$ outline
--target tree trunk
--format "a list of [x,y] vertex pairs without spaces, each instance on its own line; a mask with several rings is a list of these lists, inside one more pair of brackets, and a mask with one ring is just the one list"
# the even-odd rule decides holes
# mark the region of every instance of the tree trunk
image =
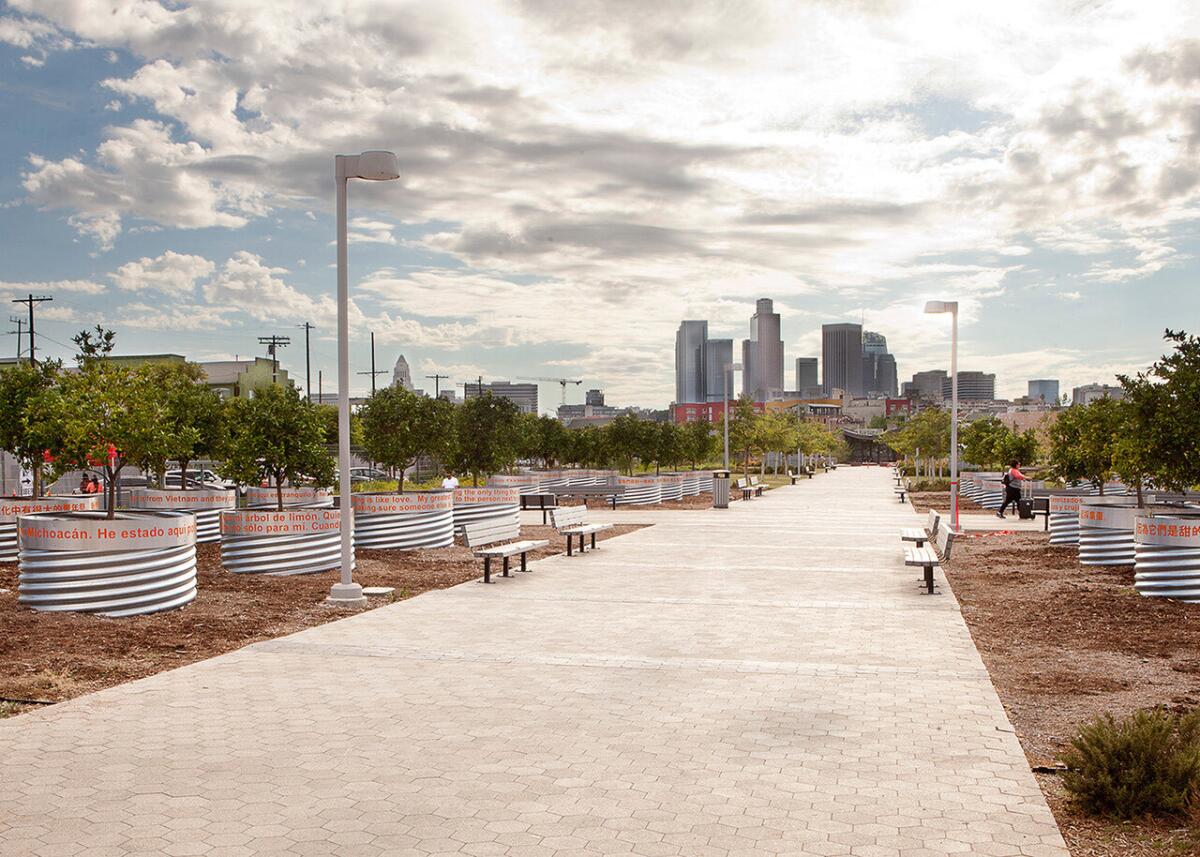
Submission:
[[1139,478],[1136,482],[1137,508],[1144,508],[1144,501],[1142,479]]
[[[31,468],[32,477],[31,490],[32,499],[40,498],[42,491],[41,464],[35,461]],[[18,494],[21,487],[18,484]]]
[[1105,486],[1103,480],[1099,480],[1099,496],[1104,496],[1104,490]]
[[124,465],[123,463],[114,469],[108,465],[104,465],[104,470],[107,481],[106,490],[106,496],[108,503],[108,507],[106,517],[111,520],[115,518],[117,502],[117,478]]
[[[274,476],[276,485],[277,501],[277,511],[283,511],[284,507],[283,503],[282,488],[282,475],[279,471],[275,471]],[[345,503],[349,502],[348,498],[342,498],[344,504]]]
[[[180,459],[180,477],[181,489],[185,491],[188,490],[188,481],[187,476],[189,459]],[[164,474],[164,488],[165,486],[165,472]]]

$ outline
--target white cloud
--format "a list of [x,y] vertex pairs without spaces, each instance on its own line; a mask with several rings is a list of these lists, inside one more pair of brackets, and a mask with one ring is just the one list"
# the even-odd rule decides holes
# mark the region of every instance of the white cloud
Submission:
[[[670,0],[625,14],[605,4],[487,1],[408,5],[400,16],[387,4],[349,4],[339,16],[302,0],[88,3],[71,0],[9,0],[16,17],[0,17],[0,38],[33,55],[85,42],[136,59],[134,72],[100,82],[117,103],[153,110],[157,121],[115,114],[96,151],[54,158],[33,154],[22,180],[30,201],[61,216],[104,251],[128,228],[237,229],[287,208],[314,220],[329,202],[331,153],[384,145],[398,152],[401,182],[353,184],[350,240],[376,254],[441,253],[428,269],[369,276],[352,323],[374,326],[381,341],[452,349],[466,341],[505,348],[550,343],[588,353],[580,371],[616,373],[614,389],[652,401],[670,396],[670,346],[680,317],[709,317],[715,333],[742,336],[754,298],[772,295],[793,329],[866,307],[873,322],[918,356],[936,322],[911,313],[928,291],[959,295],[967,324],[1049,256],[1075,255],[1081,272],[1053,280],[1060,296],[1146,278],[1188,261],[1177,233],[1200,217],[1198,77],[1194,72],[1200,8],[1181,2],[1111,1],[1086,7],[1022,0],[1016,4],[812,3],[767,0],[751,5]],[[243,250],[209,273],[201,291],[209,305],[260,320],[329,317],[332,302],[305,294],[284,271]],[[815,346],[808,331],[795,348]]]
[[100,294],[107,290],[105,286],[92,280],[80,279],[73,280],[40,281],[32,282],[6,282],[0,281],[0,290],[19,296],[27,293],[52,295],[57,292],[63,292],[79,294]]
[[154,259],[145,257],[122,265],[110,277],[119,288],[128,291],[141,291],[152,290],[175,296],[189,295],[193,292],[196,282],[212,273],[215,267],[213,263],[203,257],[167,251]]

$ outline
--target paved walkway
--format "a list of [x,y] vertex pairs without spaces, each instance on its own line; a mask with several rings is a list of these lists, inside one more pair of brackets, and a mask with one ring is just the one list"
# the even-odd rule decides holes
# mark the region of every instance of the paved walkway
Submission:
[[651,514],[657,525],[606,543],[595,554],[538,562],[534,572],[491,586],[466,584],[0,723],[0,855],[240,854],[345,855],[680,855],[686,857],[783,854],[919,857],[960,853],[1065,857],[1065,850],[952,598],[918,595],[917,571],[903,568],[897,530],[919,518],[895,501],[883,469],[844,469],[727,510]]

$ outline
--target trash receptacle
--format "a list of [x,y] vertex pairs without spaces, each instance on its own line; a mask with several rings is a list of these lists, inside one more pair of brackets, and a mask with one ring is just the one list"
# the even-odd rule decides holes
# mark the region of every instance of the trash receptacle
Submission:
[[713,508],[728,508],[730,499],[730,480],[731,472],[727,470],[717,470],[713,472],[712,486]]
[[1023,498],[1018,501],[1017,506],[1018,514],[1019,518],[1028,520],[1033,518],[1033,498]]

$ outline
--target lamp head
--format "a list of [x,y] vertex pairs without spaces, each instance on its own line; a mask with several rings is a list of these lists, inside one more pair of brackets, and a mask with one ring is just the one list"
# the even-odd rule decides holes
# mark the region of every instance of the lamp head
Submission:
[[958,304],[956,301],[927,301],[924,310],[925,314],[953,313],[957,312]]
[[338,173],[340,177],[379,181],[394,180],[400,177],[397,158],[394,153],[388,151],[372,150],[356,155],[337,155]]

